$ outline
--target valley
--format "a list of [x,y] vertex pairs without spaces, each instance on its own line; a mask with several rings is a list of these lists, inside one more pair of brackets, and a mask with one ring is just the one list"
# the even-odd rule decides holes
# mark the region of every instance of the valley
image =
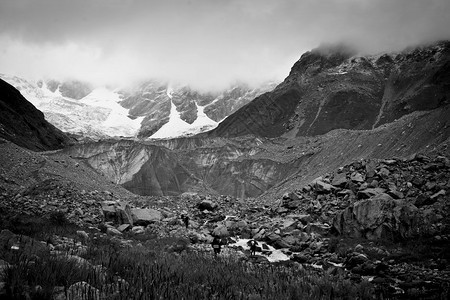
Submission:
[[[99,90],[82,83],[48,81],[37,84],[11,77],[20,91],[0,80],[0,296],[64,299],[180,299],[180,294],[189,299],[349,299],[406,299],[410,298],[443,299],[450,294],[450,204],[449,200],[450,180],[450,42],[438,42],[433,44],[380,55],[362,56],[343,46],[319,47],[303,54],[282,83],[259,88],[237,87],[218,93],[204,93],[149,80],[131,90]],[[214,237],[221,239],[223,250],[218,256],[213,256],[211,245]],[[252,239],[258,242],[256,254],[251,252],[247,242]]]

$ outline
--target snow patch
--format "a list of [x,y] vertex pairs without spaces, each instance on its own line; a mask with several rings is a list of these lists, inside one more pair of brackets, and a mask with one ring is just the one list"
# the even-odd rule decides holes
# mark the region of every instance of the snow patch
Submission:
[[[169,118],[169,122],[165,124],[155,133],[149,139],[155,139],[174,138],[182,136],[194,135],[195,134],[213,129],[218,126],[219,123],[214,121],[207,116],[204,112],[205,106],[199,106],[196,101],[195,103],[197,110],[197,117],[195,121],[191,124],[188,123],[182,120],[180,116],[181,115],[177,110],[175,105],[171,99],[171,106]],[[169,87],[166,92],[169,98],[172,99],[173,90]]]

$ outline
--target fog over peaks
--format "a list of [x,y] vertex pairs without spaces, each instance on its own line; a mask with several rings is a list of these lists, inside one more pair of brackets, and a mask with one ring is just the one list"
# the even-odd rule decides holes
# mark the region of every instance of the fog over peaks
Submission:
[[255,84],[270,80],[281,80],[289,74],[289,69],[302,53],[325,43],[345,42],[357,47],[359,51],[370,53],[400,49],[412,45],[450,38],[450,1],[446,0],[281,0],[277,1],[261,0],[240,1],[182,0],[163,1],[145,0],[39,0],[1,0],[0,5],[0,72],[28,77],[48,77],[81,79],[100,84],[123,84],[147,78],[159,78],[188,84],[205,89],[224,87],[237,80]]

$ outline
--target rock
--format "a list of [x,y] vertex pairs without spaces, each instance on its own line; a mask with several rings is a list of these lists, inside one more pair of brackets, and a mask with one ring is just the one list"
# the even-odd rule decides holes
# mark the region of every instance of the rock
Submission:
[[131,208],[131,215],[133,222],[134,223],[132,224],[145,226],[162,220],[162,213],[157,210],[148,208],[148,209]]
[[122,232],[121,232],[115,228],[108,227],[106,231],[107,234],[109,235],[118,236],[122,235]]
[[133,228],[132,226],[131,232],[134,234],[140,234],[145,232],[145,228],[142,226],[134,226]]
[[438,192],[434,194],[430,197],[433,200],[438,200],[436,199],[440,196],[444,196],[446,195],[446,191],[442,189],[443,190],[441,190]]
[[301,215],[296,215],[296,217],[295,218],[299,220],[302,224],[306,225],[312,221],[312,218],[310,214],[299,214]]
[[388,177],[390,173],[390,171],[386,168],[384,167],[380,169],[378,173],[382,178],[388,178]]
[[281,236],[277,234],[272,232],[265,236],[266,241],[270,244],[272,244],[281,239]]
[[415,176],[411,182],[413,185],[419,188],[420,188],[424,185],[425,181],[423,178],[416,176]]
[[310,234],[311,233],[315,233],[317,234],[324,235],[328,234],[330,229],[331,229],[331,226],[327,224],[317,223],[309,223],[306,228],[306,232]]
[[386,193],[389,195],[393,198],[396,199],[402,199],[404,198],[404,194],[403,193],[396,190],[390,190]]
[[119,226],[118,225],[117,230],[119,230],[120,232],[124,232],[131,227],[131,224],[123,224]]
[[399,238],[404,238],[413,236],[421,228],[421,219],[417,207],[411,204],[401,200],[395,200],[387,194],[380,194],[372,198],[359,201],[354,204],[343,211],[337,214],[333,220],[333,227],[338,233],[355,237],[365,237],[369,239],[379,239],[384,238],[388,239]]
[[365,181],[364,177],[361,173],[357,172],[353,172],[350,176],[350,179],[354,182],[363,182]]
[[210,200],[202,200],[197,206],[198,209],[204,211],[202,210],[212,211],[216,208],[217,208],[218,205],[214,202]]
[[358,266],[363,264],[368,261],[368,259],[366,255],[359,253],[355,252],[351,252],[353,253],[348,254],[344,263],[344,266],[349,269],[352,269]]
[[294,261],[302,264],[304,263],[308,263],[310,259],[311,258],[306,255],[301,253],[294,253],[291,257],[290,259]]
[[312,184],[312,186],[316,192],[321,193],[329,193],[335,190],[336,190],[336,188],[330,184],[324,182],[320,180],[315,180]]
[[109,221],[120,224],[126,223],[132,225],[133,220],[131,214],[131,209],[128,203],[124,202],[120,202],[108,200],[101,203],[101,208],[104,216],[105,222]]
[[269,263],[268,257],[267,259],[265,256],[259,255],[252,255],[251,257],[250,255],[248,259],[253,263]]
[[361,253],[364,249],[364,248],[361,244],[357,244],[354,249],[355,252]]
[[265,235],[266,231],[263,227],[261,230],[259,230],[255,235],[254,233],[253,239],[258,240],[263,239],[261,238]]
[[283,200],[300,200],[300,197],[294,192],[288,192],[290,193],[285,193],[283,196]]
[[[294,210],[301,206],[302,201],[300,200],[291,200],[287,202],[283,202],[283,206],[288,209],[293,210]],[[278,213],[284,213],[282,212],[278,211],[280,212]],[[288,211],[283,211],[286,212]]]
[[219,225],[213,230],[212,234],[213,236],[222,237],[228,237],[229,235],[229,233],[226,226],[224,225]]
[[385,189],[379,188],[368,188],[361,191],[358,191],[357,196],[358,199],[367,199],[384,193],[385,191]]
[[333,186],[338,187],[344,187],[347,183],[347,177],[345,173],[336,173],[331,183]]
[[89,237],[88,233],[84,232],[86,231],[78,230],[80,231],[76,231],[77,236],[78,236],[85,241],[89,240]]
[[366,173],[366,177],[369,178],[373,178],[375,176],[376,166],[377,165],[375,161],[371,160],[372,161],[367,162],[365,166]]
[[425,194],[419,194],[414,202],[414,205],[417,207],[421,207],[426,205],[430,205],[434,203],[436,201],[433,201],[429,195]]

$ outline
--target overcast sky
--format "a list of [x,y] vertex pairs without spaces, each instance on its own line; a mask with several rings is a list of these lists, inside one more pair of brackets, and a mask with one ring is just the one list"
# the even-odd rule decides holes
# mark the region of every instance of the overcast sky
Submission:
[[46,77],[81,79],[101,84],[108,83],[128,83],[133,80],[156,77],[206,88],[225,86],[236,80],[244,81],[254,84],[267,80],[283,80],[288,74],[291,66],[305,52],[325,42],[351,41],[365,51],[374,52],[400,49],[410,45],[441,39],[450,38],[450,0],[100,0],[0,0],[0,72],[29,78]]

